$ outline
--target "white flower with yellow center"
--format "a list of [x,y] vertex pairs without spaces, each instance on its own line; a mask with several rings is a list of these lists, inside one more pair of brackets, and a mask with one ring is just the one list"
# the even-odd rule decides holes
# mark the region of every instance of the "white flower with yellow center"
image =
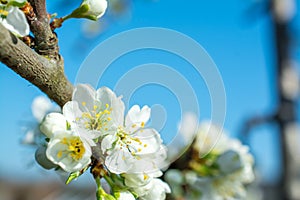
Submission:
[[15,34],[19,36],[24,36],[28,35],[30,30],[29,25],[25,16],[25,14],[17,7],[22,7],[25,3],[27,1],[21,0],[3,0],[5,1],[0,1],[0,23],[6,28]]
[[154,170],[159,165],[161,161],[165,159],[166,152],[159,134],[155,129],[147,128],[144,127],[150,117],[151,110],[148,106],[144,106],[141,110],[137,104],[129,110],[125,120],[119,117],[119,121],[115,120],[116,124],[112,127],[117,127],[113,134],[107,134],[101,142],[101,146],[102,152],[105,157],[105,164],[110,171],[118,174],[121,173],[127,173],[131,172],[135,173],[142,172],[148,172]]
[[75,131],[92,146],[96,145],[95,141],[101,136],[103,136],[116,128],[114,125],[117,124],[113,121],[119,121],[124,112],[124,104],[121,99],[121,97],[117,97],[109,88],[105,87],[100,88],[96,91],[89,85],[85,84],[80,84],[75,87],[72,100],[64,105],[63,109],[63,113],[66,118],[70,123],[73,131]]
[[73,132],[69,130],[60,131],[56,132],[50,140],[47,147],[46,154],[47,158],[55,164],[59,166],[67,172],[73,172],[78,171],[82,169],[88,165],[91,161],[91,156],[92,154],[90,146],[81,140],[81,138]]

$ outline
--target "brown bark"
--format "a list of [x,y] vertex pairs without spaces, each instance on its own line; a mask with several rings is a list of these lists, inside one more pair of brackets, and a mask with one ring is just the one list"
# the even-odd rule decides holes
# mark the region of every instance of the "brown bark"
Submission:
[[38,87],[60,106],[63,106],[67,101],[71,100],[73,88],[72,84],[68,81],[64,74],[63,63],[62,59],[58,61],[46,58],[38,54],[31,49],[26,45],[19,39],[14,35],[7,30],[1,23],[0,25],[0,61],[8,67],[27,80]]

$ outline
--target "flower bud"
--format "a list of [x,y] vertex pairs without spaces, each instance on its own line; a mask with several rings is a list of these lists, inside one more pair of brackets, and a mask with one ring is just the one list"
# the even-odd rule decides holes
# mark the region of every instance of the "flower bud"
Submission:
[[66,119],[63,114],[57,113],[51,113],[47,115],[46,116],[40,126],[40,130],[49,138],[53,137],[54,132],[59,131],[66,130],[67,128],[67,123]]
[[68,19],[69,18],[85,18],[96,21],[98,19],[103,16],[107,8],[107,1],[105,0],[83,0],[83,1],[79,8],[75,9],[72,13],[64,18],[64,20]]

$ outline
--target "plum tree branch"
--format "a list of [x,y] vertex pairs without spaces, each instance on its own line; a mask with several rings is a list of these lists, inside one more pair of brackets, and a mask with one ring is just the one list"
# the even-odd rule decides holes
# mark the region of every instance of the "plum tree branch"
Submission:
[[51,59],[48,59],[42,56],[35,52],[26,45],[19,39],[14,35],[7,30],[1,23],[0,25],[0,61],[6,65],[22,77],[38,87],[42,91],[48,95],[51,99],[55,101],[58,105],[63,106],[67,101],[71,100],[73,88],[72,84],[68,81],[64,73],[63,62],[64,61],[60,60],[56,62]]
[[55,60],[60,60],[61,58],[59,54],[58,40],[56,35],[52,31],[50,26],[48,14],[46,8],[46,4],[45,0],[29,0],[29,2],[33,9],[33,12],[28,14],[27,17],[28,20],[30,25],[30,28],[35,37],[35,50],[36,50],[38,54],[43,55]]

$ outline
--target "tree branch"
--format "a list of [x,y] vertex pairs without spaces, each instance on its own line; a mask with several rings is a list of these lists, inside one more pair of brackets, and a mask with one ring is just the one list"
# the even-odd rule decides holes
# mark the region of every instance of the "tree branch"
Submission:
[[50,26],[48,14],[46,8],[46,4],[45,0],[29,0],[30,4],[31,5],[33,9],[33,13],[29,13],[27,16],[30,26],[30,28],[35,37],[35,45],[36,43],[35,49],[38,53],[38,54],[46,56],[52,59],[60,61],[59,60],[61,59],[59,53],[58,41],[57,37],[52,31]]
[[14,35],[7,30],[1,23],[0,25],[0,61],[6,65],[22,77],[38,87],[40,89],[59,105],[62,106],[68,101],[71,100],[72,96],[73,86],[67,79],[64,74],[63,61],[61,60],[57,63],[47,59],[33,51]]

